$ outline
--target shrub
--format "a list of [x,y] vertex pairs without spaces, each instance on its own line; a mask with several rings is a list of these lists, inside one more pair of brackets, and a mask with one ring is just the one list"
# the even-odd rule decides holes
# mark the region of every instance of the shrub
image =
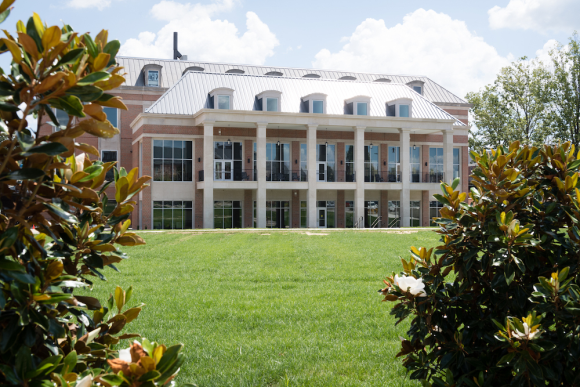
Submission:
[[[136,204],[132,199],[146,186],[149,176],[139,177],[139,170],[114,169],[114,191],[117,204],[110,214],[104,215],[103,204],[107,202],[106,188],[113,182],[104,180],[114,164],[90,159],[87,154],[100,155],[94,147],[76,141],[84,133],[105,138],[117,135],[119,131],[106,120],[103,106],[127,109],[120,99],[106,92],[125,82],[114,58],[121,44],[115,40],[108,40],[107,31],[102,31],[93,39],[89,34],[79,35],[69,27],[46,26],[36,14],[25,23],[17,22],[17,33],[0,39],[0,51],[10,53],[12,61],[9,71],[0,73],[0,224],[0,384],[27,386],[159,386],[169,383],[175,376],[183,359],[180,345],[171,347],[147,341],[135,342],[128,351],[115,349],[120,340],[134,338],[138,334],[120,334],[122,329],[139,315],[142,305],[126,308],[132,293],[131,287],[126,291],[118,287],[104,306],[95,298],[74,294],[76,289],[93,285],[93,278],[105,279],[104,268],[113,268],[127,256],[116,246],[133,246],[145,243],[137,234],[128,231],[130,214]],[[39,125],[46,116],[56,129],[44,137],[29,128],[26,119],[31,114],[37,117]],[[14,0],[4,0],[0,5],[0,21],[5,21]],[[62,126],[53,113],[53,108],[64,110],[69,116],[68,124]]]
[[[386,279],[386,287],[381,290],[387,301],[396,302],[390,313],[400,322],[411,314],[413,318],[399,354],[412,379],[421,379],[424,386],[580,386],[580,231],[577,224],[580,219],[580,194],[578,182],[580,155],[570,143],[539,148],[521,145],[516,141],[510,147],[472,156],[478,165],[473,174],[473,188],[466,203],[466,194],[455,191],[459,182],[458,178],[450,185],[441,183],[443,194],[435,196],[444,206],[436,220],[442,244],[434,249],[412,247],[410,261],[402,260],[404,272]],[[413,277],[417,283],[399,279],[404,276]]]

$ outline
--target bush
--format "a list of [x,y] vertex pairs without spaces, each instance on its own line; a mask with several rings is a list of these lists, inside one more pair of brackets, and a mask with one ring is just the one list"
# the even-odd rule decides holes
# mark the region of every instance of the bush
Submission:
[[400,322],[412,314],[413,319],[399,354],[412,379],[421,379],[424,386],[580,386],[580,231],[577,224],[580,219],[580,194],[578,182],[580,155],[569,143],[541,148],[522,146],[516,141],[510,147],[472,156],[478,165],[472,176],[474,186],[466,203],[466,194],[454,190],[460,181],[456,179],[451,185],[441,184],[443,194],[435,196],[444,206],[436,220],[442,244],[434,250],[412,247],[410,261],[402,260],[404,272],[388,277],[382,290],[386,301],[396,302],[390,313]]
[[[95,147],[75,141],[83,133],[105,138],[117,135],[119,131],[106,120],[103,106],[127,109],[120,99],[105,92],[125,82],[114,59],[121,44],[115,40],[108,41],[107,31],[102,31],[93,39],[89,34],[79,35],[69,27],[46,26],[36,14],[25,23],[17,22],[17,34],[0,39],[0,51],[11,53],[12,62],[9,72],[0,72],[0,223],[0,385],[39,386],[159,386],[167,384],[174,378],[183,360],[181,344],[171,347],[147,341],[134,342],[128,350],[118,350],[119,340],[135,338],[139,334],[121,334],[122,329],[139,315],[142,305],[126,308],[133,290],[118,288],[104,306],[95,298],[74,294],[76,289],[93,285],[93,278],[105,279],[104,268],[111,268],[127,257],[116,246],[133,246],[145,243],[137,234],[128,231],[130,214],[136,204],[132,199],[146,186],[149,176],[139,177],[139,170],[114,169],[114,189],[117,205],[109,215],[104,214],[103,203],[107,203],[106,189],[113,182],[104,180],[114,164],[90,159],[88,155],[100,156]],[[42,137],[28,127],[26,117],[35,115],[39,123],[47,116],[56,130]],[[7,18],[13,0],[4,0],[0,5],[0,22]],[[69,116],[68,124],[62,126],[53,113],[53,108],[64,110]]]

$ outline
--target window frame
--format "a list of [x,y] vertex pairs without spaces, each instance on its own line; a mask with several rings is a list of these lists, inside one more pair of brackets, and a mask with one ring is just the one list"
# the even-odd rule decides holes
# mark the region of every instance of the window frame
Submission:
[[[421,200],[410,200],[409,204],[410,212],[410,227],[417,227],[421,227]],[[418,215],[417,217],[413,217],[413,210],[418,211]],[[417,221],[417,225],[415,226],[413,224],[414,219],[415,220]],[[418,204],[419,205],[415,205],[413,204]]]
[[[313,93],[302,97],[301,101],[307,105],[305,113],[318,114],[327,114],[327,94],[321,93]],[[314,102],[322,102],[322,113],[314,113]]]
[[[158,183],[190,183],[194,181],[194,162],[193,164],[194,155],[193,140],[182,140],[159,138],[154,138],[151,144],[151,155],[152,153],[151,161],[152,165],[151,166],[153,173],[153,182]],[[173,160],[182,160],[182,167],[181,172],[182,180],[165,180],[165,160],[169,160],[164,156],[165,148],[165,141],[172,141],[171,155],[172,177],[173,179]],[[181,159],[175,159],[174,156],[175,145],[173,144],[177,141],[184,142],[182,150],[187,150],[187,142],[191,143],[191,159],[185,158],[185,154],[183,154]],[[191,180],[183,180],[185,168],[184,169],[185,162],[191,162],[190,173],[191,171]],[[155,145],[156,141],[162,141],[162,158],[155,157]],[[161,180],[156,180],[156,174],[155,161],[157,160],[161,160]]]
[[[214,97],[217,98],[216,110],[231,110],[231,95],[227,94],[219,94]],[[224,98],[227,97],[228,108],[220,108],[220,98]]]
[[346,100],[345,99],[345,104],[348,105],[352,103],[352,115],[357,116],[359,116],[358,111],[358,105],[361,104],[366,103],[367,108],[366,113],[366,115],[359,115],[367,117],[371,116],[371,97],[369,96],[359,95]]
[[[269,113],[282,112],[281,106],[282,96],[282,92],[275,90],[267,90],[258,94],[256,97],[261,103],[261,111]],[[268,99],[277,99],[277,110],[275,111],[268,110]]]
[[[191,218],[191,226],[190,230],[194,228],[194,207],[193,200],[153,200],[151,209],[152,229],[168,230],[177,229],[185,229],[186,221],[185,223],[186,215],[186,211],[190,210]],[[182,228],[167,228],[163,227],[165,224],[165,216],[164,212],[167,210],[171,210],[171,225],[174,226],[174,210],[181,210],[183,211],[182,216]],[[162,228],[155,228],[156,214],[156,209],[157,211],[161,210],[161,216]],[[176,202],[181,202],[182,208],[174,208]],[[171,207],[166,209],[165,204],[171,201]],[[162,203],[160,207],[156,207],[156,203]],[[185,203],[191,203],[191,207],[187,207]]]
[[[214,200],[212,208],[213,213],[214,225],[213,229],[217,229],[216,224],[216,211],[222,210],[221,218],[223,227],[219,228],[220,229],[233,229],[239,227],[234,227],[235,222],[234,221],[234,212],[239,209],[239,223],[240,227],[238,228],[243,228],[243,203],[242,205],[243,200]],[[226,222],[225,211],[228,208],[232,211],[231,226],[226,228],[225,225]],[[222,203],[222,208],[216,207],[216,203],[221,203]],[[231,203],[231,207],[227,207],[225,205],[226,202]],[[239,203],[239,207],[235,207],[235,203]]]
[[[107,116],[107,120],[116,128],[119,128],[119,109],[111,107],[103,107],[103,113],[104,111]],[[105,112],[109,111],[106,109],[111,109],[115,111],[115,122],[114,126],[113,124],[109,119],[109,115]]]
[[[452,153],[453,151],[453,164],[452,162],[453,170],[453,180],[456,178],[461,178],[461,149],[456,147],[454,147]],[[455,154],[457,151],[457,163],[455,163]],[[457,174],[456,171],[456,167],[457,169]]]
[[[148,69],[147,72],[147,86],[150,87],[160,87],[160,71],[158,70]],[[152,74],[153,73],[157,73],[157,77],[156,81],[157,83],[156,85],[152,85],[151,83],[150,74]]]
[[[102,162],[106,162],[102,159],[104,159],[103,154],[105,152],[114,152],[115,154],[115,160],[113,160],[117,162],[117,166],[119,162],[119,152],[116,150],[102,149],[100,152],[100,159]],[[111,179],[107,179],[109,178],[105,177],[105,180],[110,181],[114,181],[114,173],[113,168],[116,168],[116,166],[112,166],[114,167],[108,171],[107,170],[106,176],[109,176],[109,174],[113,174],[113,178]]]

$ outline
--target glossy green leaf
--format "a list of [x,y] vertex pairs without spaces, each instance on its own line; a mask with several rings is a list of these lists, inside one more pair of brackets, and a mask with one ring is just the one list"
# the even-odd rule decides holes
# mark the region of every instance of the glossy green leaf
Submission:
[[31,148],[22,155],[25,156],[29,156],[33,154],[37,154],[40,153],[45,154],[51,156],[55,156],[68,151],[68,149],[62,144],[58,142],[52,142],[48,143],[44,143]]
[[17,170],[3,176],[0,180],[35,180],[46,175],[42,170],[34,168],[22,168],[24,169]]

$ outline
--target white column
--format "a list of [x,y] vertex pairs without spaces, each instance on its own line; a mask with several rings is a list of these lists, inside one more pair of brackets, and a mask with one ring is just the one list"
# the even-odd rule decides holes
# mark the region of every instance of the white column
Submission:
[[257,228],[266,228],[267,224],[266,223],[266,131],[267,123],[257,123],[257,137],[256,141],[257,145],[257,164],[258,186],[256,198],[257,214]]
[[364,186],[364,141],[365,127],[357,127],[354,128],[355,132],[354,139],[354,152],[356,185],[354,206],[356,219],[355,220],[357,223],[364,215],[364,201],[365,197]]
[[317,207],[317,162],[316,157],[317,135],[317,125],[308,125],[307,132],[307,155],[308,177],[307,209],[308,214],[307,221],[307,226],[310,228],[318,228]]
[[400,196],[401,226],[404,227],[410,227],[410,130],[406,129],[400,129],[400,153],[402,190]]
[[203,160],[204,172],[204,191],[203,196],[204,200],[203,223],[203,227],[207,229],[214,229],[214,214],[213,183],[214,181],[213,176],[214,143],[213,138],[214,122],[203,122],[204,130],[204,156]]
[[444,166],[444,170],[445,174],[444,179],[445,182],[450,183],[453,181],[453,129],[443,130],[443,146]]

